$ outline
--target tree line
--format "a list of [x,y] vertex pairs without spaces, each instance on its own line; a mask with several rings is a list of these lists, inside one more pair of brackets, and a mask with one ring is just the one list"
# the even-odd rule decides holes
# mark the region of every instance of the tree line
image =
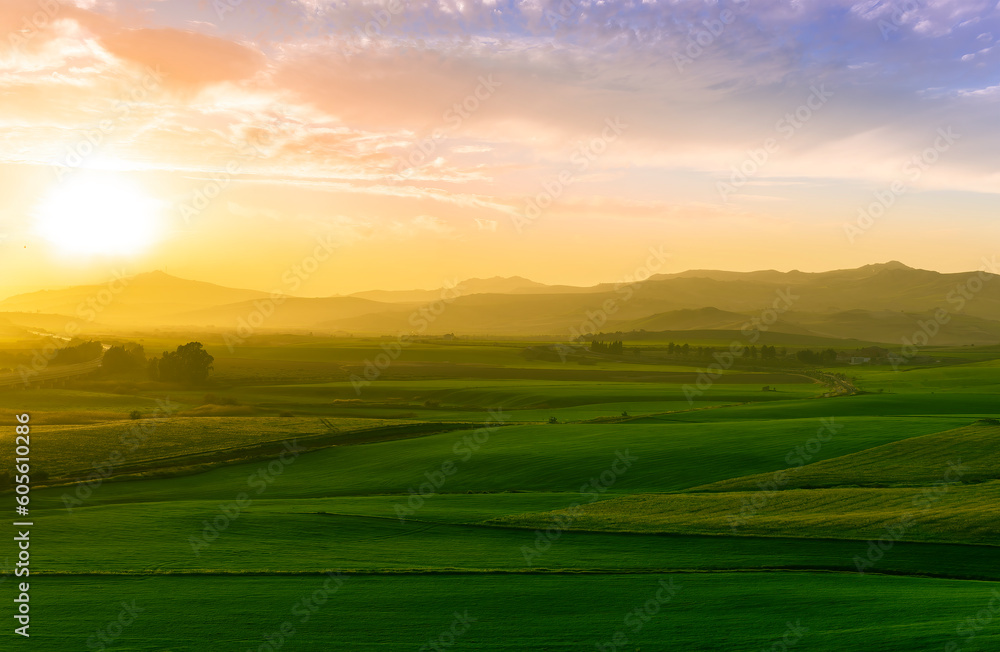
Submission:
[[590,342],[590,351],[597,353],[605,353],[619,355],[624,354],[624,347],[622,341],[618,340],[607,343],[595,339]]
[[129,342],[122,345],[110,347],[105,353],[102,365],[102,373],[111,376],[133,376],[146,375],[150,380],[162,382],[174,382],[186,384],[198,384],[204,382],[213,368],[214,357],[205,350],[200,342],[192,342],[178,346],[175,351],[164,351],[160,357],[153,357],[147,360],[143,345],[133,342]]
[[[772,361],[792,358],[805,365],[829,366],[837,362],[839,353],[834,349],[819,350],[805,349],[790,354],[787,347],[776,347],[772,345],[752,346],[743,347],[741,357],[748,360]],[[712,359],[715,355],[731,350],[727,347],[693,346],[687,343],[679,343],[669,342],[665,348],[668,356],[693,359]],[[590,352],[622,355],[628,352],[638,355],[642,349],[624,347],[623,341],[618,339],[606,342],[601,339],[593,338],[590,342],[589,348]],[[663,350],[662,348],[646,347],[647,351]]]

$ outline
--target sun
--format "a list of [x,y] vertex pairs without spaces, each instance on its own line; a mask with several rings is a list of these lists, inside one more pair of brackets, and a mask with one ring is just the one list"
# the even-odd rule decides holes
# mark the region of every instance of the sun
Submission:
[[157,241],[160,235],[160,203],[148,196],[141,188],[127,180],[117,177],[81,173],[54,188],[39,206],[36,213],[37,232],[54,246],[67,253],[102,255],[132,255],[140,253]]

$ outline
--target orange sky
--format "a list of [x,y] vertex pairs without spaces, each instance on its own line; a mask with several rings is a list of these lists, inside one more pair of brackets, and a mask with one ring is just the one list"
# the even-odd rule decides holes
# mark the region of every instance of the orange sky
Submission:
[[879,3],[801,2],[707,3],[469,2],[352,3],[347,8],[320,0],[224,4],[200,1],[4,0],[0,16],[0,294],[109,279],[115,270],[162,270],[184,277],[270,291],[322,241],[336,242],[336,252],[305,279],[299,294],[324,295],[376,288],[437,287],[454,278],[518,275],[549,283],[590,284],[622,278],[646,258],[649,246],[663,246],[671,255],[666,272],[695,268],[826,270],[892,259],[943,271],[974,270],[1000,239],[997,111],[999,100],[996,3],[928,1],[906,14]]

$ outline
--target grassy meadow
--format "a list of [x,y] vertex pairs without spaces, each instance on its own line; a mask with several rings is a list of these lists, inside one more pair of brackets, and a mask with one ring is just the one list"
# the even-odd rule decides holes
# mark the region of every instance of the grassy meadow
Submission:
[[[996,415],[995,353],[960,351],[937,366],[901,371],[871,366],[828,369],[847,374],[858,391],[849,395],[797,369],[732,368],[704,380],[705,364],[600,355],[587,365],[523,356],[533,342],[418,342],[360,390],[355,383],[382,341],[287,336],[270,344],[218,349],[217,372],[204,387],[91,377],[0,393],[0,414],[32,413],[34,464],[48,476],[34,483],[31,515],[40,539],[32,558],[41,645],[56,649],[187,650],[441,649],[652,650],[759,650],[793,638],[802,650],[944,650],[954,640],[965,650],[992,650],[1000,641],[1000,626],[961,629],[1000,588],[1000,539],[994,509],[1000,494],[1000,427],[981,422]],[[129,625],[104,642],[124,603],[136,605]],[[146,345],[168,348],[175,342],[150,338]],[[0,440],[13,446],[13,431],[4,431]]]

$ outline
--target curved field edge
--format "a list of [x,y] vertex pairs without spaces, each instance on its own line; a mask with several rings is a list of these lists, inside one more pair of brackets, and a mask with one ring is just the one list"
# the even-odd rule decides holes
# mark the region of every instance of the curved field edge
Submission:
[[780,476],[776,474],[757,474],[734,478],[694,487],[690,491],[750,491],[777,483],[777,489],[838,487],[843,486],[910,486],[978,483],[1000,479],[1000,427],[989,425],[972,425],[965,427],[898,440],[846,455],[809,463],[811,446],[823,446],[821,441],[811,442],[788,457],[788,461],[800,463]]
[[[524,492],[633,493],[681,490],[704,484],[706,480],[718,480],[786,468],[788,454],[811,440],[825,426],[818,418],[769,422],[647,425],[618,424],[580,425],[493,426],[355,446],[336,446],[299,455],[265,486],[267,498],[311,498],[394,493],[406,497],[436,476],[447,463],[452,473],[434,488],[439,493],[520,491]],[[252,476],[265,471],[272,461],[261,461],[222,467],[181,479],[151,479],[138,482],[118,482],[97,487],[91,492],[69,488],[38,489],[32,501],[39,507],[63,507],[65,494],[86,493],[86,504],[197,499],[231,500],[241,491],[256,490]],[[833,457],[940,430],[942,424],[936,420],[852,417],[836,421],[843,429],[817,454],[817,459]],[[623,455],[633,461],[623,473],[617,473],[610,488],[602,480]]]
[[978,485],[944,485],[927,488],[883,489],[846,488],[773,491],[761,488],[754,492],[645,494],[620,496],[570,509],[563,508],[547,512],[504,515],[485,520],[483,524],[544,529],[557,525],[567,530],[586,531],[853,539],[863,540],[890,537],[895,541],[925,541],[987,545],[1000,545],[1000,524],[996,517],[996,506],[1000,499],[1000,481]]

